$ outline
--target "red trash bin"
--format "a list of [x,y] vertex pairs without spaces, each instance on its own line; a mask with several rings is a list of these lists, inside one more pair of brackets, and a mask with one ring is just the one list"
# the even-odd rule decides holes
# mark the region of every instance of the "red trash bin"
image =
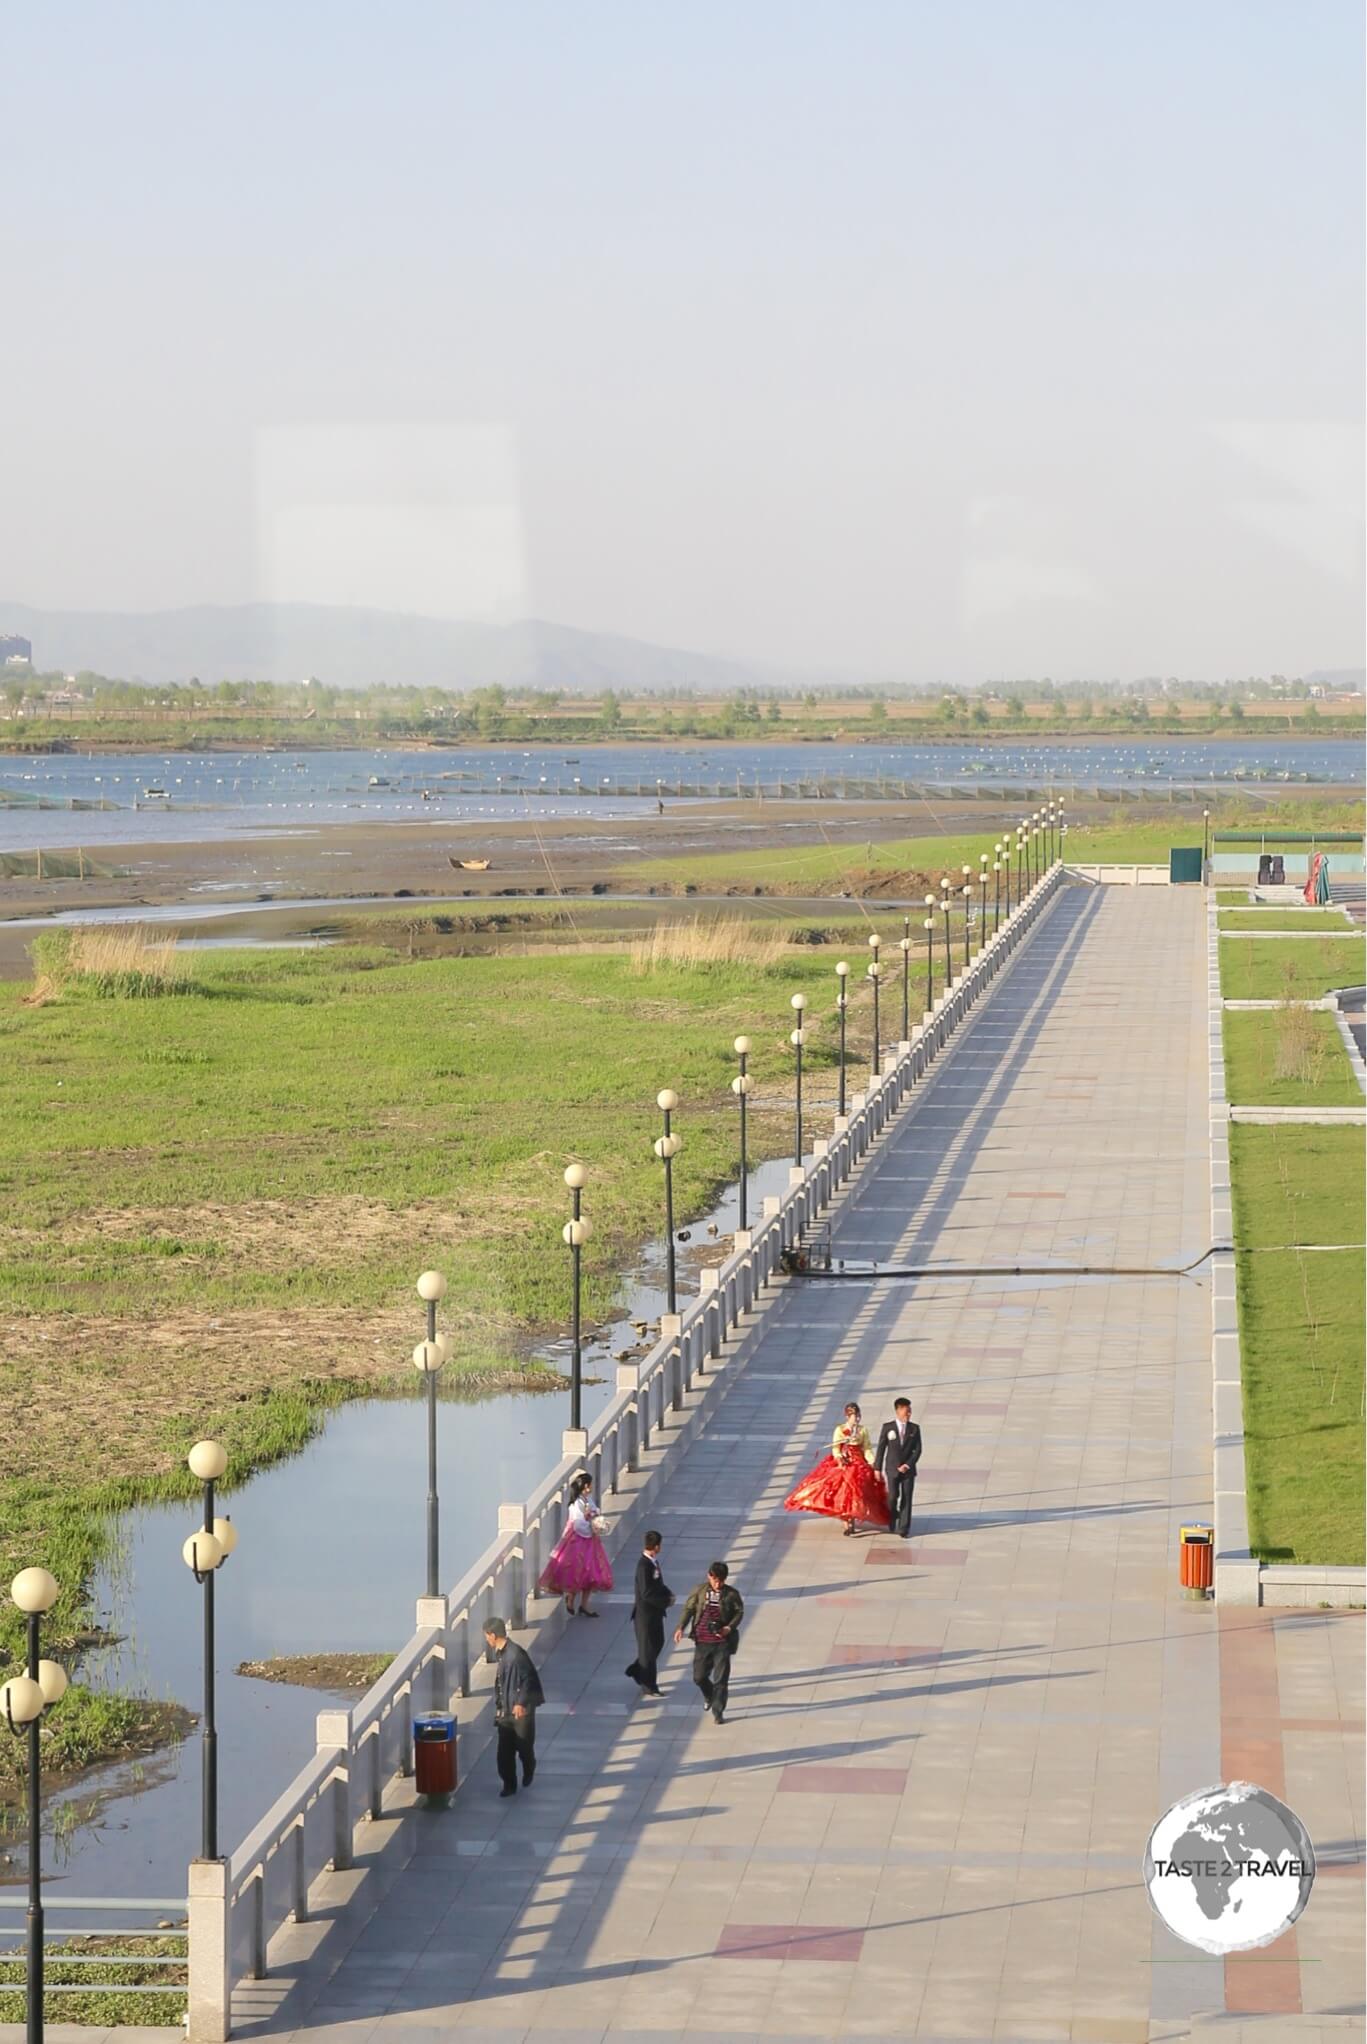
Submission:
[[415,1787],[418,1793],[424,1795],[449,1795],[455,1791],[457,1784],[456,1720],[452,1714],[437,1712],[417,1715],[413,1721]]

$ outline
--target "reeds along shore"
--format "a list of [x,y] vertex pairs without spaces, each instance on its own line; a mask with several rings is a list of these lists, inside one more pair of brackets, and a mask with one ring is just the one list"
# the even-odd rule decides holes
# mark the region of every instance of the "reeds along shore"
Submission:
[[694,918],[685,921],[659,924],[646,936],[633,943],[630,953],[631,971],[638,976],[669,967],[700,968],[741,964],[769,970],[791,953],[791,931],[780,928],[758,928],[738,917]]
[[31,992],[23,999],[26,1006],[41,1006],[59,997],[64,990],[80,983],[96,994],[132,996],[182,992],[189,983],[191,960],[179,950],[175,935],[156,935],[143,926],[74,929],[47,933],[33,945],[35,976]]

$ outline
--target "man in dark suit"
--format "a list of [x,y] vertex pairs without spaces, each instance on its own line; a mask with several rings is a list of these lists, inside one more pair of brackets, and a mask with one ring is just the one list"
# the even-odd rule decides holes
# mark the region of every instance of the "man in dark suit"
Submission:
[[664,1614],[674,1601],[673,1593],[664,1582],[659,1562],[662,1534],[653,1528],[645,1533],[642,1553],[636,1564],[632,1615],[636,1642],[636,1659],[624,1670],[648,1696],[659,1697],[658,1661],[665,1639]]
[[910,1401],[902,1396],[894,1402],[894,1419],[884,1424],[876,1447],[875,1466],[885,1478],[888,1486],[892,1531],[902,1538],[909,1538],[910,1524],[917,1465],[922,1451],[922,1438],[920,1426],[912,1420]]
[[517,1758],[521,1758],[523,1787],[530,1787],[535,1773],[535,1730],[536,1708],[546,1700],[538,1674],[526,1650],[509,1640],[505,1620],[493,1616],[485,1624],[484,1631],[489,1658],[497,1664],[494,1693],[494,1712],[497,1735],[497,1767],[502,1782],[501,1797],[510,1797],[517,1792]]

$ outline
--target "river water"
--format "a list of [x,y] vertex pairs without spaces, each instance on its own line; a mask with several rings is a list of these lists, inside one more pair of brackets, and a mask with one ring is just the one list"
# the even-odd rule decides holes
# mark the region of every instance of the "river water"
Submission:
[[444,824],[566,817],[627,818],[653,810],[655,782],[691,785],[721,794],[830,778],[914,780],[953,794],[1007,787],[1040,790],[1056,785],[1155,791],[1233,781],[1255,783],[1268,795],[1287,780],[1362,784],[1365,768],[1357,740],[1241,736],[1227,740],[1169,739],[910,744],[746,743],[711,746],[589,746],[583,751],[497,747],[302,752],[0,755],[0,851],[84,845],[205,841],[347,823],[432,821]]
[[[236,1675],[239,1663],[287,1654],[396,1651],[410,1636],[425,1569],[426,1421],[420,1394],[357,1402],[336,1410],[301,1454],[259,1473],[222,1497],[241,1537],[216,1590],[221,1844],[231,1852],[313,1751],[316,1712],[344,1698]],[[200,1742],[194,1730],[182,1744],[145,1760],[104,1769],[46,1800],[44,1815],[45,1891],[59,1911],[62,1896],[176,1898],[184,1895],[187,1862],[199,1849]],[[181,1703],[197,1713],[202,1695],[201,1597],[179,1551],[195,1522],[194,1506],[187,1501],[139,1508],[118,1520],[112,1559],[94,1584],[95,1622],[121,1638],[86,1655],[79,1673],[90,1684]],[[525,1498],[560,1457],[561,1430],[568,1424],[568,1392],[507,1392],[479,1398],[443,1398],[438,1413],[442,1583],[454,1584],[497,1533],[497,1505]],[[662,1240],[647,1245],[623,1284],[621,1316],[585,1347],[584,1409],[589,1424],[614,1396],[614,1352],[638,1342],[632,1321],[657,1319],[664,1306]],[[696,1287],[698,1266],[737,1225],[737,1187],[731,1186],[679,1250],[681,1291]],[[787,1186],[787,1162],[758,1167],[748,1178],[751,1212]],[[23,1843],[0,1835],[0,1891],[24,1879]],[[545,1358],[566,1369],[567,1343],[546,1348]]]

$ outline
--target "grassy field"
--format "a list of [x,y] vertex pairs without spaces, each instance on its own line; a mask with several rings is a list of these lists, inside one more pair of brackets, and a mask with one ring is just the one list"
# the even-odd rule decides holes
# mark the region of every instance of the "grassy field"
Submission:
[[[606,1316],[620,1269],[661,1223],[655,1092],[668,1083],[682,1094],[675,1189],[681,1218],[701,1210],[736,1166],[733,1036],[753,1037],[752,1159],[783,1153],[790,1132],[792,991],[810,994],[807,1103],[818,1134],[834,1093],[833,959],[765,940],[764,959],[684,965],[625,952],[408,961],[383,949],[201,954],[177,991],[101,998],[80,983],[30,1006],[22,986],[1,986],[0,1241],[0,1582],[27,1562],[47,1564],[64,1586],[53,1637],[71,1639],[83,1623],[80,1589],[101,1549],[103,1515],[144,1497],[190,1492],[182,1456],[200,1433],[221,1435],[238,1475],[303,1445],[320,1409],[363,1388],[409,1388],[422,1319],[412,1282],[430,1264],[449,1274],[442,1324],[455,1340],[458,1374],[505,1379],[525,1362],[532,1336],[568,1320],[570,1272],[559,1234],[569,1203],[560,1173],[572,1157],[588,1164],[587,1319]],[[99,1716],[120,1706],[73,1692],[49,1720],[57,1767],[137,1737],[136,1722]],[[867,1061],[869,999],[852,997],[850,1057]],[[0,1607],[0,1658],[16,1646],[15,1614]],[[2,1739],[0,1766],[11,1778],[21,1742]],[[886,992],[883,1034],[892,1037],[899,998]]]
[[1233,1126],[1230,1131],[1243,1369],[1250,1539],[1263,1560],[1350,1566],[1363,1562],[1363,1238],[1364,1156],[1361,1132],[1351,1128]]
[[1231,1105],[1362,1107],[1364,1098],[1331,1014],[1320,1011],[1297,1009],[1224,1012],[1223,1025],[1227,1091]]
[[1262,942],[1244,939],[1220,944],[1221,992],[1226,999],[1317,999],[1331,989],[1364,983],[1364,940],[1359,938],[1327,938],[1322,942],[1302,942],[1273,939]]
[[[920,893],[926,883],[937,889],[942,874],[959,881],[964,863],[977,873],[984,850],[990,855],[1002,832],[985,827],[970,834],[911,837],[861,845],[825,845],[702,854],[629,862],[618,869],[618,877],[663,887],[721,891],[732,884],[792,895],[895,887],[904,882]],[[1164,825],[1068,831],[1068,858],[1077,861],[1166,859],[1169,844],[1201,844],[1200,815],[1193,826],[1188,812],[1180,810]],[[1012,858],[1013,899],[1016,864]]]
[[1251,909],[1221,913],[1218,918],[1219,931],[1262,931],[1267,932],[1305,930],[1311,932],[1322,930],[1329,934],[1350,934],[1352,928],[1340,910],[1308,908],[1300,909]]
[[[856,846],[831,844],[771,849],[742,848],[738,851],[630,861],[617,869],[617,878],[662,887],[723,891],[730,885],[791,894],[873,890],[919,892],[923,881],[956,874],[964,862],[977,870],[980,856],[1006,833],[986,823],[977,831],[949,836],[919,835]],[[1070,826],[1066,836],[1066,857],[1074,863],[1166,863],[1171,846],[1202,847],[1203,822],[1199,807],[1172,805],[1132,820]],[[1242,806],[1214,813],[1212,827],[1230,828],[1285,820],[1289,827],[1358,829],[1362,812],[1358,804],[1290,803],[1255,811]],[[1241,902],[1247,902],[1247,890],[1228,890]]]

